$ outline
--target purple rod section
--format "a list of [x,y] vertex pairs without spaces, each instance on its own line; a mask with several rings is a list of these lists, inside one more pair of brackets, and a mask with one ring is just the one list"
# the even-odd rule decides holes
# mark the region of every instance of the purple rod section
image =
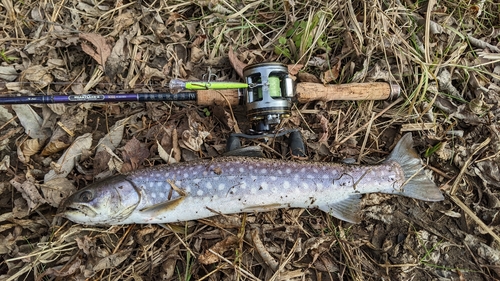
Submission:
[[0,96],[0,104],[40,104],[63,103],[99,102],[112,102],[135,101],[141,102],[160,101],[195,101],[197,96],[195,92],[183,92],[175,94],[163,92],[159,92],[155,93],[138,93],[116,94],[94,94],[72,95],[50,95],[28,96],[8,96],[4,97]]

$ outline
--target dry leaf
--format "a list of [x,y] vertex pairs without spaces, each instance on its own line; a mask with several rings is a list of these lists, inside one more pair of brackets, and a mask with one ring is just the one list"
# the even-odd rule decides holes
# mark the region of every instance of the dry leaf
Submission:
[[114,24],[114,29],[109,35],[109,36],[114,37],[133,24],[137,21],[137,19],[132,12],[125,12],[113,18]]
[[[7,171],[9,169],[10,165],[10,157],[9,155],[5,155],[1,162],[0,163],[0,171]],[[1,193],[1,187],[0,189],[0,195]]]
[[286,66],[288,67],[288,71],[290,75],[294,76],[298,74],[301,69],[302,69],[304,65],[302,64],[293,64]]
[[194,63],[199,62],[205,55],[203,49],[196,47],[192,47],[191,50],[190,61]]
[[[171,164],[175,163],[177,162],[173,156],[172,156],[166,151],[165,150],[157,140],[158,151],[160,158],[162,158],[166,163]],[[172,148],[171,150],[173,150]]]
[[15,112],[17,116],[27,135],[34,139],[38,138],[42,141],[47,138],[42,128],[43,119],[32,109],[30,105],[24,104],[16,104],[11,106]]
[[232,50],[232,48],[229,48],[229,50],[228,54],[230,62],[237,74],[242,78],[244,78],[243,74],[243,70],[247,65],[239,60]]
[[123,73],[128,63],[129,57],[129,53],[130,53],[128,45],[128,41],[125,35],[120,35],[119,39],[114,46],[109,57],[105,64],[105,70],[106,76],[113,79],[118,75]]
[[127,125],[132,117],[127,117],[117,122],[111,127],[109,131],[104,137],[100,139],[97,145],[96,152],[103,150],[107,147],[111,149],[111,151],[115,151],[114,150],[120,143],[123,137],[123,133],[125,125]]
[[92,46],[87,43],[88,42],[83,41],[81,42],[82,50],[93,58],[100,65],[104,67],[105,64],[111,54],[112,46],[104,37],[98,34],[92,33],[80,33],[79,36],[80,39],[84,39],[92,44]]
[[333,81],[338,79],[340,71],[341,63],[340,59],[337,64],[332,68],[326,71],[321,74],[321,81],[325,84],[327,84]]
[[40,194],[36,186],[30,177],[22,183],[19,182],[20,178],[16,177],[10,181],[10,184],[15,187],[17,191],[21,193],[22,197],[25,199],[28,204],[29,212],[33,211],[34,209],[47,202]]
[[[218,242],[213,246],[209,249],[220,255],[222,255],[233,247],[238,244],[238,238],[235,236],[229,236],[223,240]],[[220,260],[218,256],[208,250],[206,250],[203,254],[198,257],[198,261],[202,264],[209,265],[207,264],[212,264],[217,262]]]
[[49,73],[49,69],[48,68],[41,65],[33,65],[24,70],[21,74],[21,80],[26,81],[30,81],[34,88],[43,88],[47,86],[53,82],[53,76]]
[[59,178],[63,178],[67,176],[73,169],[75,165],[79,159],[82,153],[90,149],[92,142],[92,133],[88,133],[81,136],[76,139],[59,159],[57,163],[58,169],[57,173],[55,169],[50,170],[45,176],[44,181],[45,183],[52,179]]
[[321,82],[315,75],[305,72],[299,72],[297,76],[299,81],[302,82],[320,83]]
[[106,269],[112,268],[116,268],[118,266],[128,258],[129,258],[130,254],[131,254],[132,250],[126,250],[108,256],[103,258],[94,266],[93,270],[96,272]]
[[[14,117],[3,105],[0,105],[0,124],[4,124],[10,120]],[[17,122],[13,121],[11,121],[11,124],[15,126],[17,126]]]
[[70,145],[60,141],[51,141],[45,146],[41,153],[42,156],[49,156],[53,154],[63,150],[69,146]]
[[62,200],[66,198],[77,190],[73,183],[66,178],[55,178],[48,181],[41,185],[40,184],[40,188],[42,192],[47,203],[54,207],[59,207]]
[[11,66],[0,66],[0,79],[11,82],[12,81],[16,80],[18,78],[19,74],[13,65],[9,65]]
[[149,155],[149,151],[143,143],[139,142],[134,136],[123,148],[122,155],[124,163],[121,172],[126,173],[135,170],[140,167],[143,162]]
[[41,145],[38,140],[39,139],[28,139],[22,143],[20,147],[22,152],[24,156],[29,158],[31,156],[39,152],[42,146]]

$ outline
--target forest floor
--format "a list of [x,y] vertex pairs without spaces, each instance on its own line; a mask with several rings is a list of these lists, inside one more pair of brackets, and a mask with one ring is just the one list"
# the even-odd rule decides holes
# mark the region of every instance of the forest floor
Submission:
[[[190,1],[143,0],[139,1],[1,0],[0,11],[0,97],[17,96],[106,94],[166,91],[170,79],[207,80],[207,74],[220,81],[243,81],[239,74],[243,65],[265,62],[279,62],[288,65],[296,82],[331,84],[395,82],[401,86],[400,100],[316,101],[294,104],[290,115],[279,126],[300,131],[307,147],[307,161],[339,162],[351,159],[358,164],[377,164],[385,158],[404,133],[412,132],[416,149],[429,174],[445,195],[445,201],[426,202],[400,196],[373,194],[363,196],[362,223],[349,224],[316,209],[282,209],[266,212],[223,216],[166,225],[130,225],[107,227],[91,227],[74,223],[57,215],[61,202],[72,193],[101,178],[169,162],[222,156],[229,134],[250,129],[244,107],[203,106],[192,102],[127,102],[32,105],[0,105],[0,280],[405,280],[494,280],[500,278],[500,137],[499,115],[500,89],[500,3],[492,0],[467,1],[361,0],[316,1],[244,1],[226,0]],[[292,158],[284,138],[243,140],[243,146],[260,145],[266,157],[300,161]]]

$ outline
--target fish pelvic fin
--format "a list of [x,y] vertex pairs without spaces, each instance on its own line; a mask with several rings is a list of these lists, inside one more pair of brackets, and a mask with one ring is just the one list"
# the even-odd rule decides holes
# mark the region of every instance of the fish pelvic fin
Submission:
[[361,195],[357,194],[353,194],[348,196],[344,198],[340,198],[338,201],[330,202],[326,204],[319,204],[318,208],[336,218],[352,223],[360,223],[360,216],[359,216],[361,204]]
[[403,185],[399,194],[404,196],[426,201],[439,201],[444,200],[443,194],[434,182],[428,178],[425,173],[422,161],[413,147],[413,141],[411,133],[406,133],[400,140],[389,156],[385,161],[395,161],[402,167],[405,177],[405,184]]

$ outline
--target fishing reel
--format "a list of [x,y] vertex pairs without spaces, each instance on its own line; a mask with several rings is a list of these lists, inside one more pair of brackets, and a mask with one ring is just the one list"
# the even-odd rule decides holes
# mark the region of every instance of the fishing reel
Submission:
[[247,117],[252,125],[251,134],[260,134],[272,132],[276,125],[280,124],[281,120],[290,116],[291,113],[292,99],[295,96],[294,83],[288,72],[288,68],[285,64],[270,62],[249,65],[243,69],[244,78],[249,87],[244,90],[244,101],[246,108]]

